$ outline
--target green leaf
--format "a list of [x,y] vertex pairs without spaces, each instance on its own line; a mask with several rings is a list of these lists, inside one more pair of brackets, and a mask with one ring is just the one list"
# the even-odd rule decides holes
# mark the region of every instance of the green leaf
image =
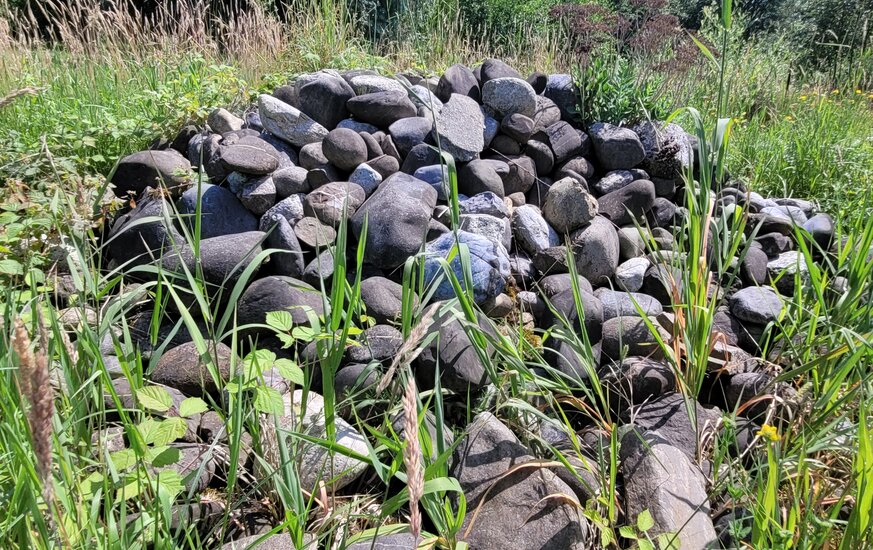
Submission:
[[638,546],[639,550],[655,550],[655,545],[650,541],[646,539],[640,539],[638,542]]
[[275,311],[273,312],[268,312],[266,316],[266,324],[277,331],[286,332],[290,332],[293,327],[293,319],[289,311]]
[[179,414],[183,417],[189,417],[193,415],[205,412],[208,410],[208,405],[201,398],[191,397],[182,401],[179,408]]
[[310,327],[299,326],[292,329],[292,336],[296,339],[305,342],[309,342],[313,340],[316,336],[316,332]]
[[177,463],[181,457],[181,453],[179,449],[174,447],[163,446],[148,450],[148,456],[153,467],[165,467]]
[[636,540],[637,536],[632,526],[620,526],[619,529],[619,533],[623,538],[627,539]]
[[639,513],[637,517],[637,530],[640,532],[645,532],[651,529],[654,525],[654,520],[650,512],[646,509]]
[[115,469],[120,471],[132,467],[136,462],[136,457],[135,452],[131,449],[126,449],[110,453],[109,457]]
[[156,445],[166,445],[178,440],[185,435],[188,429],[186,421],[180,417],[173,417],[165,419],[161,422],[153,444]]
[[173,403],[172,398],[166,389],[156,386],[149,386],[135,390],[137,397],[141,405],[147,409],[161,412],[165,412],[169,410]]
[[24,271],[22,264],[15,260],[11,259],[4,259],[0,261],[0,274],[13,276],[16,275],[22,275]]
[[262,375],[263,371],[271,367],[276,360],[276,355],[272,352],[268,350],[259,349],[251,352],[243,359],[245,377],[246,381],[258,378]]
[[160,471],[157,475],[157,490],[160,492],[166,493],[171,499],[182,492],[185,489],[184,480],[178,471],[170,469]]
[[279,359],[275,361],[275,367],[283,378],[292,382],[296,385],[301,386],[304,384],[304,374],[301,368],[294,362],[288,359]]
[[281,395],[276,389],[265,386],[260,386],[255,389],[254,407],[259,412],[281,416],[285,413],[284,408],[284,403]]

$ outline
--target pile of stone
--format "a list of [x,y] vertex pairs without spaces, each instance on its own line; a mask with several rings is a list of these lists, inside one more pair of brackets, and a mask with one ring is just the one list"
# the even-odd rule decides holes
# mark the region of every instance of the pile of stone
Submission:
[[[357,387],[374,388],[380,368],[391,361],[404,340],[398,329],[403,265],[420,254],[426,278],[437,286],[430,301],[450,300],[455,294],[440,265],[458,241],[470,248],[473,297],[483,313],[482,330],[494,330],[487,317],[519,323],[528,331],[549,330],[566,319],[595,345],[594,368],[621,393],[618,413],[631,431],[621,446],[625,507],[629,520],[646,508],[654,514],[656,532],[677,532],[683,548],[707,547],[718,537],[709,514],[705,467],[698,451],[704,423],[714,429],[720,415],[715,406],[732,410],[769,389],[772,377],[755,359],[764,330],[781,316],[787,296],[808,269],[794,242],[798,225],[824,250],[834,238],[834,222],[806,200],[766,199],[730,180],[714,194],[715,216],[731,219],[739,206],[749,213],[747,241],[733,284],[717,289],[725,298],[714,319],[718,343],[710,383],[697,406],[698,427],[691,424],[672,369],[663,361],[650,323],[666,343],[672,338],[671,298],[682,278],[674,266],[675,233],[686,213],[684,175],[695,165],[696,141],[677,125],[644,122],[625,128],[602,122],[583,126],[574,117],[576,94],[570,75],[535,73],[526,78],[502,61],[490,59],[473,69],[455,64],[438,77],[382,76],[371,71],[323,71],[303,75],[263,96],[241,118],[221,108],[212,112],[205,127],[187,126],[177,136],[121,160],[112,178],[115,194],[136,203],[113,222],[106,241],[110,267],[158,266],[166,272],[194,269],[198,257],[206,286],[228,307],[235,307],[239,325],[251,325],[244,335],[280,355],[297,353],[304,367],[318,370],[314,347],[286,350],[264,325],[267,312],[287,310],[295,326],[309,325],[308,311],[323,315],[322,284],[330,288],[336,255],[347,255],[351,266],[358,246],[365,246],[361,296],[367,316],[375,321],[348,350],[336,383],[341,396]],[[485,505],[470,539],[475,548],[536,548],[549,539],[555,548],[582,548],[592,531],[577,513],[559,502],[538,505],[543,511],[522,528],[543,495],[567,492],[582,500],[594,494],[572,474],[547,471],[521,479]],[[468,511],[485,492],[487,485],[519,460],[532,459],[531,453],[495,416],[479,416],[471,427],[457,427],[483,435],[459,446],[453,470],[468,493]],[[421,387],[431,387],[438,362],[442,386],[466,395],[489,384],[485,369],[456,316],[441,315],[428,330],[439,332],[413,364]],[[182,330],[150,374],[150,381],[172,387],[179,397],[219,392]],[[335,472],[324,472],[325,453],[313,449],[304,468],[303,481],[313,486],[317,477],[331,478],[336,490],[359,481],[365,466],[350,459],[333,464]],[[553,370],[582,384],[592,368],[567,343],[553,341],[544,354]],[[366,455],[364,437],[342,420],[339,443]],[[441,151],[451,156],[457,173],[458,227],[452,227],[450,169]],[[303,423],[317,435],[324,435],[318,406],[309,403]],[[228,299],[245,268],[255,261],[257,270],[237,300]],[[577,311],[567,258],[573,260],[584,309],[584,323]],[[742,408],[753,434],[767,406]],[[335,250],[342,224],[350,229],[347,250]],[[191,444],[205,445],[200,426],[192,426]],[[492,442],[496,455],[483,464],[483,442]],[[554,444],[569,443],[567,434],[550,433]],[[195,252],[189,235],[199,230],[199,249]],[[150,321],[147,307],[140,323],[147,334]],[[289,412],[299,394],[285,393]],[[231,352],[222,342],[214,343],[223,355]],[[460,261],[451,263],[461,280]]]

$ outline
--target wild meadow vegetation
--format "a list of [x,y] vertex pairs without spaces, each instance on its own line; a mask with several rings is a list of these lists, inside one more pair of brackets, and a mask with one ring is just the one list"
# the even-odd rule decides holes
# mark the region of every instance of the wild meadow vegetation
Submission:
[[[698,139],[697,165],[686,174],[685,215],[665,264],[674,269],[672,341],[658,345],[687,404],[708,387],[721,342],[712,336],[724,297],[712,288],[735,282],[753,230],[746,211],[719,216],[710,190],[736,179],[760,195],[809,199],[837,220],[837,236],[826,250],[798,228],[794,236],[805,266],[783,276],[793,279],[782,314],[765,328],[759,355],[772,378],[756,402],[726,409],[697,450],[715,516],[734,518],[728,530],[740,548],[873,548],[873,39],[870,1],[707,2],[636,0],[567,4],[545,1],[338,2],[244,3],[223,10],[218,2],[177,1],[144,16],[126,7],[80,1],[8,3],[0,20],[0,541],[7,548],[215,548],[243,534],[287,533],[297,548],[344,548],[377,534],[412,531],[425,548],[466,549],[465,534],[478,518],[448,466],[460,435],[455,429],[485,410],[500,418],[535,455],[534,468],[566,467],[591,497],[583,503],[564,495],[543,495],[544,499],[572,501],[592,528],[590,548],[675,548],[675,540],[649,534],[651,517],[630,517],[622,500],[619,409],[628,398],[594,361],[596,352],[583,329],[585,313],[573,261],[566,262],[573,278],[574,317],[552,331],[530,330],[520,308],[499,321],[482,316],[465,279],[469,252],[459,246],[441,266],[456,295],[435,310],[427,305],[438,285],[425,277],[422,257],[411,258],[402,268],[401,316],[395,321],[405,343],[367,389],[335,394],[335,378],[345,353],[375,321],[361,302],[364,245],[343,222],[336,232],[333,277],[321,283],[321,316],[310,310],[306,328],[277,311],[256,329],[282,344],[290,359],[251,344],[233,306],[271,251],[266,248],[220,290],[206,284],[197,262],[173,274],[153,265],[110,265],[107,224],[125,205],[110,199],[108,180],[119,158],[174,135],[184,124],[202,124],[217,106],[239,113],[296,75],[325,68],[439,75],[450,65],[500,57],[522,72],[572,73],[578,88],[577,119],[628,124],[648,119],[677,122]],[[466,394],[440,385],[419,392],[412,365],[446,317],[455,317],[487,372],[488,386]],[[184,337],[207,365],[215,391],[201,397],[185,397],[148,382],[162,355]],[[297,464],[313,447],[330,456],[329,464],[351,458],[366,464],[366,482],[334,491],[332,465],[313,491]],[[324,432],[316,435],[280,423],[284,394],[279,388],[323,395]],[[570,350],[587,376],[573,380],[551,366],[548,349]],[[455,161],[444,154],[450,182],[447,226],[457,232],[459,209]],[[341,419],[366,437],[363,449],[351,450],[335,443]],[[183,235],[196,254],[201,240],[198,211]],[[543,436],[542,422],[570,435],[559,449]],[[233,352],[229,370],[223,373],[214,342],[224,342]],[[222,480],[220,489],[195,487],[205,470]],[[751,434],[746,407],[762,410]],[[196,461],[180,451],[180,442],[198,448]],[[168,220],[180,214],[166,209],[156,216]]]

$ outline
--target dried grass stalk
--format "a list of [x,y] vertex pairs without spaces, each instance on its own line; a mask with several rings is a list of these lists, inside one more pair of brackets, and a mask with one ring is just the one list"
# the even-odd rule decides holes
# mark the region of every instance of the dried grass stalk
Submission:
[[429,328],[433,321],[437,309],[437,305],[433,305],[425,312],[420,321],[411,331],[408,337],[398,351],[388,370],[377,385],[376,392],[378,394],[384,391],[388,386],[392,380],[398,368],[410,364],[418,355],[422,351],[418,347],[422,340],[426,337]]
[[414,378],[410,376],[402,400],[404,419],[404,434],[406,440],[403,453],[403,460],[407,475],[407,484],[409,495],[410,521],[410,530],[414,538],[414,544],[413,548],[417,547],[422,525],[422,519],[419,507],[419,502],[423,495],[424,483],[422,465],[422,456],[419,433],[416,384]]
[[43,494],[47,502],[51,501],[52,491],[51,475],[52,463],[52,419],[54,411],[53,394],[44,343],[35,353],[32,347],[32,342],[21,319],[15,319],[13,328],[12,347],[19,358],[19,370],[18,375],[19,387],[22,395],[30,405],[27,413],[27,417],[31,433],[32,444],[37,461],[37,471],[43,486]]

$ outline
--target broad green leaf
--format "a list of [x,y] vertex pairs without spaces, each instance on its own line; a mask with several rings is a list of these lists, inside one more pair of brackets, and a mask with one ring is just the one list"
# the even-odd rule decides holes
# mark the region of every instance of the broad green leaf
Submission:
[[637,536],[632,526],[621,526],[619,529],[619,533],[622,537],[627,539],[636,540]]
[[177,448],[164,446],[151,449],[148,454],[152,466],[157,467],[165,467],[177,463],[181,457],[181,451]]
[[142,406],[150,410],[161,412],[165,412],[169,410],[173,403],[170,394],[166,389],[156,386],[149,386],[135,390],[139,401]]
[[188,427],[186,422],[183,418],[177,417],[169,417],[161,422],[153,444],[158,446],[165,445],[176,441],[186,434]]
[[109,456],[115,469],[121,471],[131,467],[136,463],[136,457],[135,452],[131,449],[124,449],[124,450],[113,452]]
[[264,370],[271,368],[277,358],[274,353],[268,350],[259,349],[251,352],[244,358],[243,363],[245,376],[246,380],[249,380],[260,377]]
[[157,489],[159,492],[166,493],[169,498],[171,499],[182,492],[185,489],[184,480],[178,471],[171,469],[163,470],[157,474]]
[[158,432],[161,422],[151,417],[146,419],[136,426],[143,440],[147,444],[154,444],[155,440],[158,436]]
[[289,311],[275,311],[273,312],[268,312],[266,316],[266,324],[277,331],[286,332],[290,332],[293,327],[293,318]]
[[7,275],[22,275],[24,271],[22,264],[15,260],[11,259],[4,259],[0,261],[0,274]]
[[296,339],[305,342],[309,342],[313,340],[316,336],[316,332],[310,327],[299,326],[292,329],[292,336]]
[[179,414],[183,417],[189,417],[195,414],[206,412],[208,409],[208,405],[201,398],[191,397],[182,401],[179,408]]
[[284,403],[281,395],[276,389],[265,386],[260,386],[255,388],[254,408],[260,412],[280,416],[284,414]]
[[651,529],[654,525],[654,520],[651,514],[648,510],[642,510],[637,517],[637,528],[639,532],[645,532]]
[[288,359],[279,359],[275,361],[275,367],[283,378],[292,382],[296,385],[301,386],[304,384],[304,374],[301,368],[294,362]]

